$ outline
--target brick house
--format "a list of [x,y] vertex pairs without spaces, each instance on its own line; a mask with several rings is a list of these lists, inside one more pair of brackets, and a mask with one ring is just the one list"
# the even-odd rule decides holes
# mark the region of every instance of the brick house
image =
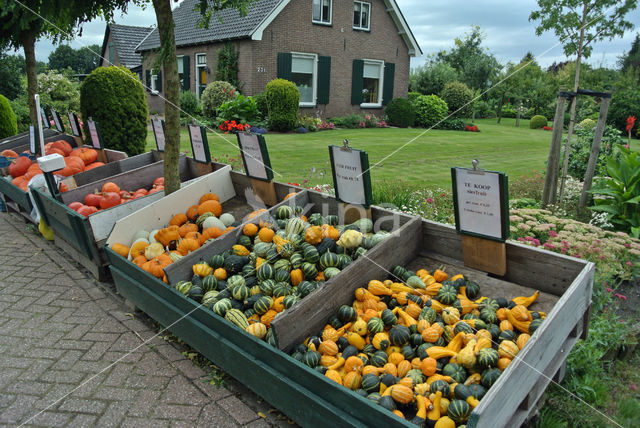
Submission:
[[116,24],[107,24],[103,41],[101,52],[101,66],[107,66],[111,65],[124,66],[142,78],[141,67],[141,57],[139,53],[135,52],[137,46],[151,31],[153,27],[146,27],[128,26]]
[[[247,15],[242,18],[235,10],[225,10],[220,13],[222,22],[213,16],[209,29],[199,28],[200,14],[194,7],[199,0],[185,0],[173,11],[179,71],[182,90],[190,90],[200,96],[206,85],[215,79],[218,52],[225,43],[232,42],[239,53],[239,80],[243,83],[242,92],[246,95],[254,95],[265,90],[266,83],[278,77],[293,81],[300,91],[300,113],[324,117],[344,115],[354,112],[369,111],[379,115],[388,101],[395,97],[407,97],[411,56],[420,56],[422,53],[395,0],[258,0],[251,6]],[[161,69],[155,75],[152,69],[160,42],[156,28],[141,41],[135,50],[142,55],[142,79],[148,89],[148,103],[151,112],[162,112],[165,106],[162,98]]]

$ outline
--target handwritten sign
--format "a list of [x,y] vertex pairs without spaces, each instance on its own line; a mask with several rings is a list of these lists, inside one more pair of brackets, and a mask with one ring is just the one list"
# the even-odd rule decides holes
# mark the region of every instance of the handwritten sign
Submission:
[[29,127],[29,134],[30,152],[33,154],[37,153],[36,152],[37,144],[37,135],[35,127],[31,124]]
[[188,126],[194,160],[204,163],[210,163],[211,161],[207,138],[206,137],[206,132],[204,128],[196,125],[190,125]]
[[345,203],[361,205],[368,207],[373,202],[368,158],[368,154],[364,151],[334,146],[329,146],[330,156],[333,174],[334,184],[337,199]]
[[164,151],[165,144],[164,123],[160,118],[156,117],[151,119],[151,121],[157,148],[160,151]]
[[72,132],[73,135],[77,137],[81,137],[79,122],[76,114],[72,112],[68,112],[67,115],[71,126]]
[[456,227],[459,233],[482,237],[488,239],[504,241],[509,235],[508,212],[507,177],[503,173],[469,169],[465,168],[452,168],[452,174]]
[[40,108],[41,117],[43,128],[50,128],[50,124],[48,118],[44,109],[42,108]]
[[239,147],[241,152],[247,176],[265,181],[269,181],[273,179],[273,175],[265,139],[262,135],[246,133],[237,133]]
[[96,149],[102,149],[102,143],[99,136],[98,127],[96,122],[92,120],[88,120],[87,123],[92,144],[92,146]]
[[64,127],[63,127],[61,119],[58,113],[53,109],[51,109],[51,114],[53,118],[56,129],[60,132],[64,132]]

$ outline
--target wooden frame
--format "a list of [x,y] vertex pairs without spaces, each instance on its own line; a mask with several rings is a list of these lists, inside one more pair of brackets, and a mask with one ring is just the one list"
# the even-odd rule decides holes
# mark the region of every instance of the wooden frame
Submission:
[[373,203],[371,180],[370,175],[370,169],[368,157],[368,153],[365,151],[331,145],[329,147],[329,152],[336,199],[348,204],[353,204],[356,202],[344,200],[344,197],[340,197],[338,187],[338,183],[336,175],[336,171],[334,155],[334,150],[339,150],[356,151],[360,153],[360,158],[364,191],[365,203],[361,204],[367,208]]

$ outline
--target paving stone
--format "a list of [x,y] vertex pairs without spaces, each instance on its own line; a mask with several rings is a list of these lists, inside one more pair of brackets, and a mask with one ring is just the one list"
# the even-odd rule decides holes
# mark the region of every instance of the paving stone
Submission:
[[19,399],[16,400],[7,408],[0,414],[0,423],[15,424],[19,422],[24,416],[29,413],[32,408],[34,404],[39,398],[31,395],[21,394]]
[[191,421],[196,420],[200,412],[201,407],[197,406],[185,405],[169,404],[165,404],[160,406],[156,406],[154,409],[154,416],[161,418],[170,419],[176,419],[191,420]]
[[210,403],[203,408],[198,418],[196,425],[201,426],[232,427],[239,426],[232,417],[216,403]]
[[161,391],[147,390],[143,390],[134,404],[128,411],[128,415],[135,416],[146,417],[150,413],[151,409],[156,406],[156,402],[160,396],[162,392]]
[[266,428],[271,427],[271,423],[270,425],[264,418],[258,417],[260,418],[247,424],[244,426],[251,428]]
[[235,396],[231,396],[220,400],[216,402],[224,409],[240,424],[245,424],[260,417],[244,403]]
[[61,413],[45,411],[32,418],[29,422],[30,424],[38,426],[57,427],[61,427],[66,425],[73,416],[69,414]]
[[116,402],[109,404],[109,405],[102,416],[97,420],[97,425],[103,427],[112,427],[119,426],[122,420],[124,419],[126,410],[130,403]]
[[95,422],[98,418],[95,416],[84,414],[77,414],[66,427],[72,428],[79,427],[84,428],[92,426],[95,426]]
[[169,427],[170,422],[166,420],[158,419],[136,418],[128,417],[123,420],[122,425],[130,428],[147,428],[151,427],[156,428]]
[[179,360],[173,363],[175,367],[179,370],[186,376],[191,379],[195,379],[203,377],[205,373],[201,368],[195,365],[192,361],[187,359],[182,359],[184,360]]
[[99,414],[103,412],[106,406],[106,402],[101,400],[91,400],[75,398],[68,398],[59,406],[60,410],[71,412],[79,412],[88,413]]
[[5,388],[5,391],[10,392],[24,394],[36,394],[40,395],[44,394],[48,391],[51,386],[51,383],[42,382],[38,381],[31,381],[15,380]]
[[[209,402],[209,399],[187,379],[181,376],[175,376],[170,381],[161,399],[165,403],[194,405],[195,404],[205,404]],[[175,394],[175,391],[180,391],[180,394]]]
[[92,396],[97,399],[101,399],[113,401],[126,401],[133,402],[140,391],[126,388],[112,387],[101,385]]

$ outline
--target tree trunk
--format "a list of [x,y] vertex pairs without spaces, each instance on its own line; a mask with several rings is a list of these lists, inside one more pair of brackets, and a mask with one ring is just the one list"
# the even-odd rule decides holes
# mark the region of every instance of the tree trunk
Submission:
[[180,188],[179,167],[180,127],[179,106],[179,82],[178,78],[174,26],[170,0],[152,0],[156,14],[161,45],[160,53],[161,57],[160,62],[163,69],[162,73],[165,102],[165,141],[164,164],[165,193],[170,194]]
[[27,79],[27,92],[28,104],[30,115],[31,124],[36,126],[38,118],[38,112],[36,111],[35,96],[37,92],[37,78],[36,69],[35,46],[35,38],[33,34],[25,34],[22,41],[25,56]]
[[501,96],[498,108],[497,115],[497,123],[500,124],[502,115],[502,109],[504,102],[504,95],[505,97],[504,91]]
[[[577,100],[577,94],[572,101],[570,112],[570,118],[566,144],[565,149],[563,165],[561,182],[559,196],[559,200],[562,200],[568,170],[569,156],[571,148],[571,140],[575,123]],[[576,65],[576,68],[574,82],[574,92],[578,92],[579,85],[581,62],[584,39],[585,26],[587,22],[587,10],[588,2],[585,0],[583,8],[582,20]]]
[[520,123],[521,112],[522,100],[518,100],[516,118],[516,122],[515,126],[518,127],[519,127]]
[[[542,199],[542,205],[544,209],[550,204],[555,204],[556,200],[556,194],[561,144],[562,142],[562,125],[564,118],[566,99],[564,96],[559,95],[557,101],[553,131],[547,163]],[[567,87],[560,87],[560,92],[565,92]]]

